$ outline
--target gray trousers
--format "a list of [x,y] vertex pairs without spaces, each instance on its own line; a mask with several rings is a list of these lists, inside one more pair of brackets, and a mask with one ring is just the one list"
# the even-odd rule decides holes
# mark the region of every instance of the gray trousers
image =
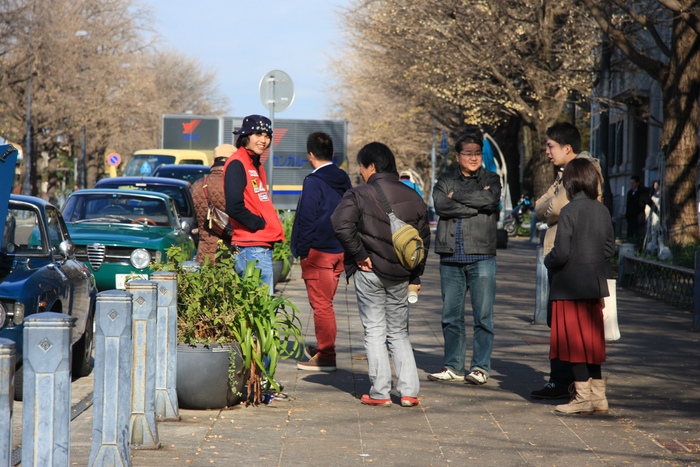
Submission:
[[365,348],[367,356],[369,377],[372,385],[369,396],[374,399],[389,399],[392,383],[392,376],[387,343],[389,347],[398,381],[396,389],[401,397],[417,397],[419,390],[419,380],[413,352],[408,333],[408,282],[398,282],[382,279],[372,272],[357,271],[354,275],[355,287],[360,317],[365,331]]

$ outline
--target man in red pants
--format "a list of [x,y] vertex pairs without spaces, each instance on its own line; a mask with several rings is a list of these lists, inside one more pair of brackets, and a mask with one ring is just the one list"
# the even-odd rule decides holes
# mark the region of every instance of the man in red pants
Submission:
[[307,158],[314,170],[305,178],[295,217],[291,238],[291,248],[294,256],[299,257],[310,304],[314,313],[314,321],[317,346],[305,346],[305,353],[309,360],[298,362],[298,369],[313,371],[336,371],[335,341],[337,330],[333,302],[343,265],[344,254],[343,249],[335,236],[330,218],[345,192],[352,187],[348,174],[332,163],[334,153],[332,140],[328,134],[316,132],[309,135],[307,142]]

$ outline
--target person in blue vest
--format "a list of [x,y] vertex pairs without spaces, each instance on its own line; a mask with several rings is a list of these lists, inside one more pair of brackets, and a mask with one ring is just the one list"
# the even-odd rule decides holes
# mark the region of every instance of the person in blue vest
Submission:
[[412,180],[412,176],[411,172],[407,171],[402,171],[399,176],[401,182],[413,189],[423,198],[423,193],[419,186]]

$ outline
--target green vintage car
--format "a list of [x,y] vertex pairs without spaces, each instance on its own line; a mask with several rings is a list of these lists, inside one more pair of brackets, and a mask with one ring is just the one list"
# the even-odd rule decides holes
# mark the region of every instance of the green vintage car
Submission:
[[173,245],[181,245],[193,254],[195,248],[193,239],[188,233],[189,226],[187,222],[180,222],[175,202],[172,198],[162,193],[126,190],[99,189],[77,190],[68,199],[63,210],[63,215],[71,237],[76,246],[76,257],[85,263],[94,274],[98,290],[124,289],[127,279],[136,275],[147,279],[151,271],[150,263],[167,260],[166,250]]

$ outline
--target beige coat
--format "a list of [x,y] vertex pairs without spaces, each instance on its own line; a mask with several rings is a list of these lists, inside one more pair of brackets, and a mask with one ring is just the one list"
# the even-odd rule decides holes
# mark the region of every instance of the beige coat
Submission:
[[[546,256],[552,249],[556,235],[558,218],[562,208],[569,203],[565,190],[562,184],[562,177],[564,166],[558,170],[555,181],[550,187],[545,194],[538,199],[535,204],[535,212],[538,219],[542,221],[546,221],[549,228],[546,232],[544,242],[544,249],[543,254]],[[575,158],[585,158],[591,161],[594,165],[599,174],[602,183],[602,174],[599,161],[591,156],[589,152],[583,151],[575,156]],[[602,184],[598,188],[599,195],[598,200],[602,200]]]

